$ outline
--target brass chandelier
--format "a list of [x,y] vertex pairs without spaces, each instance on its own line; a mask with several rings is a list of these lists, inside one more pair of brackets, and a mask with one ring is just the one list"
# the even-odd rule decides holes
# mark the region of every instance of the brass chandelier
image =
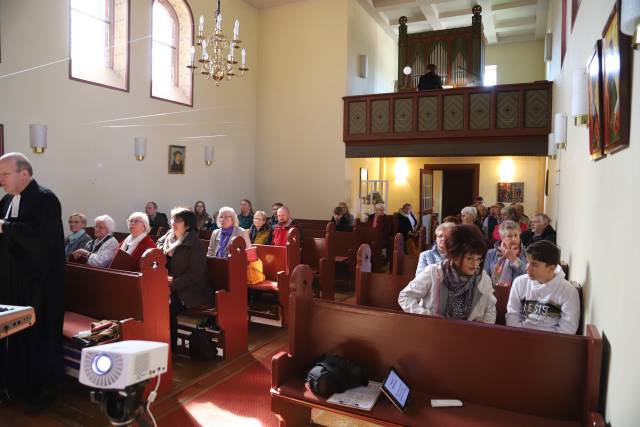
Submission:
[[[240,56],[240,65],[237,69],[237,73],[235,67],[238,63],[236,50],[240,49],[241,40],[239,38],[239,21],[235,20],[233,35],[233,39],[228,40],[221,30],[222,18],[220,0],[218,0],[215,16],[215,29],[212,35],[204,36],[204,16],[200,16],[197,39],[196,45],[200,47],[200,53],[198,61],[201,65],[200,74],[204,75],[207,80],[214,80],[218,87],[223,79],[229,80],[233,77],[242,75],[250,69],[246,65],[246,49],[242,48]],[[190,63],[187,67],[193,71],[198,67],[195,62],[196,47],[192,45],[190,53]]]

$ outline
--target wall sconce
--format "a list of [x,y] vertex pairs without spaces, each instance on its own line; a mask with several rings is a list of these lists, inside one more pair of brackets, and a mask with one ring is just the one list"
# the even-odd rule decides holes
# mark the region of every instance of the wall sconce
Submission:
[[209,166],[212,164],[214,157],[214,150],[213,146],[209,145],[205,145],[204,150],[205,165]]
[[581,69],[574,70],[572,83],[571,106],[571,116],[574,117],[574,126],[586,126],[588,122],[588,77],[586,68],[579,68]]
[[622,0],[620,13],[621,25],[621,32],[632,37],[632,47],[637,50],[640,50],[640,0]]
[[367,181],[368,179],[368,172],[367,168],[360,168],[360,181]]
[[554,119],[554,129],[555,141],[558,148],[562,149],[566,149],[567,135],[567,117],[565,113],[556,113]]
[[136,160],[140,161],[144,160],[144,158],[146,155],[146,144],[147,142],[146,137],[135,137],[134,140],[134,153]]
[[365,79],[367,78],[368,70],[368,60],[367,55],[363,54],[359,54],[361,55],[358,55],[358,67],[359,65],[358,73],[359,77]]
[[552,59],[553,41],[553,37],[552,33],[548,33],[545,35],[544,44],[544,61],[548,63],[549,61],[550,63]]
[[548,134],[548,151],[547,155],[552,159],[556,159],[557,155],[557,145],[555,141],[555,136],[553,133],[549,133],[551,134]]
[[395,184],[405,184],[409,175],[408,165],[407,161],[403,159],[398,159],[400,160],[396,160],[394,168],[395,180]]
[[47,126],[39,124],[30,124],[29,126],[30,146],[34,153],[40,154],[44,152],[47,146]]
[[499,182],[508,182],[506,183],[512,182],[515,174],[515,165],[513,159],[507,158],[509,159],[503,159],[500,163],[498,168],[499,176]]

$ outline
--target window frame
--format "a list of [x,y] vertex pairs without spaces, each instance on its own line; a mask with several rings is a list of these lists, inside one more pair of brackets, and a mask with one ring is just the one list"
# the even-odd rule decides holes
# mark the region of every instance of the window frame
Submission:
[[[106,84],[74,76],[73,70],[71,50],[72,38],[72,22],[71,12],[72,14],[71,2],[69,2],[68,39],[68,48],[69,56],[68,75],[70,80],[76,81],[110,89],[126,92],[130,92],[130,56],[131,4],[132,0],[124,0],[126,3],[127,18],[126,31],[126,64],[124,68],[124,87],[120,87]],[[113,43],[115,39],[114,35],[115,31],[115,0],[107,0],[107,4],[110,9],[108,15],[108,28],[109,33],[106,38],[108,56],[107,60],[108,64],[105,67],[113,70],[114,62],[114,52],[115,48]]]
[[[191,94],[189,103],[182,102],[167,98],[158,96],[153,94],[153,6],[156,1],[162,4],[168,4],[171,14],[176,17],[177,25],[175,37],[176,43],[175,66],[174,70],[178,83],[175,87],[179,87],[180,71],[180,22],[174,7],[166,0],[150,0],[151,6],[150,18],[151,22],[150,52],[151,52],[150,58],[149,75],[150,88],[149,92],[150,98],[185,106],[193,107],[194,103],[194,72],[190,72],[190,90]],[[193,13],[188,1],[184,0],[178,0],[183,3],[189,13],[190,23],[191,43],[190,47],[195,44],[195,27]]]

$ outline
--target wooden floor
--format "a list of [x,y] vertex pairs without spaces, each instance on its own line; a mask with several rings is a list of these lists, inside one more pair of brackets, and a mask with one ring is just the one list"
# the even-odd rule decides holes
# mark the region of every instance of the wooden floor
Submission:
[[[218,361],[193,361],[187,358],[177,357],[174,363],[172,394],[152,404],[152,410],[157,419],[161,419],[164,414],[196,397],[208,389],[232,375],[244,369],[257,359],[263,358],[287,344],[287,329],[250,323],[249,332],[249,352],[230,362]],[[24,415],[19,405],[0,406],[0,427],[105,427],[110,425],[97,405],[90,402],[88,391],[75,380],[67,379],[60,388],[58,398],[44,414],[37,416]]]

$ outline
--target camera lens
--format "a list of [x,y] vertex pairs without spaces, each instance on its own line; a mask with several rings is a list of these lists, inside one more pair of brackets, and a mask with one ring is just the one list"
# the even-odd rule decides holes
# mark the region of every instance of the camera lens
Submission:
[[98,354],[93,358],[92,363],[92,369],[96,375],[104,375],[109,372],[112,366],[112,360],[108,355],[104,354]]

